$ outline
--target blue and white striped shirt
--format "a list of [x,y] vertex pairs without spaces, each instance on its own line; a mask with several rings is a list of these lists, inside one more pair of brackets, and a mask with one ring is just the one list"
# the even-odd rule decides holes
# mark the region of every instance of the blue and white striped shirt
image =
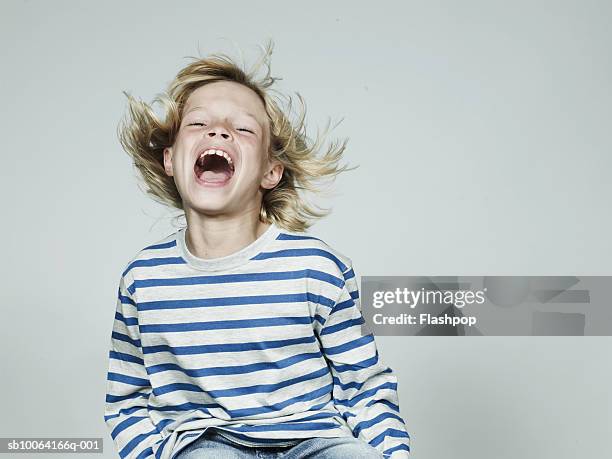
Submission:
[[185,228],[136,253],[120,277],[117,306],[110,345],[105,420],[121,458],[170,459],[212,425],[246,444],[286,444],[313,437],[358,437],[393,459],[409,456],[409,436],[399,410],[396,375],[381,362],[372,333],[362,335],[361,326],[364,321],[360,307],[358,287],[351,260],[317,238],[305,234],[287,231],[273,224],[256,241],[232,255],[214,259],[201,259],[190,253],[185,243]]

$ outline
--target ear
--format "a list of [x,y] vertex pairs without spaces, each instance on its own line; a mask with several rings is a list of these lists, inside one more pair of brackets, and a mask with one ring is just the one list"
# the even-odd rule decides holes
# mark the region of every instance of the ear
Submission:
[[163,157],[164,167],[165,171],[168,176],[173,176],[172,158],[173,152],[172,147],[167,147],[169,148],[165,148],[163,152],[164,158]]
[[283,174],[284,168],[283,164],[277,160],[268,161],[268,168],[262,179],[261,186],[266,189],[271,189],[275,187],[281,179]]

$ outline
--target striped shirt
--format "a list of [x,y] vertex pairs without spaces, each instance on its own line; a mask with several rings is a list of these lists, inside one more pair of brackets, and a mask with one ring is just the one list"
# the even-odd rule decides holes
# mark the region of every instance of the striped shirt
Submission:
[[110,347],[105,410],[105,421],[120,457],[170,459],[213,426],[238,441],[251,445],[288,445],[313,437],[356,437],[370,444],[386,457],[397,459],[409,456],[409,436],[400,413],[395,372],[381,361],[373,335],[364,329],[357,282],[351,260],[316,237],[289,231],[272,224],[259,238],[241,250],[223,258],[203,259],[192,255],[185,242],[185,227],[138,252],[128,263],[120,278]]

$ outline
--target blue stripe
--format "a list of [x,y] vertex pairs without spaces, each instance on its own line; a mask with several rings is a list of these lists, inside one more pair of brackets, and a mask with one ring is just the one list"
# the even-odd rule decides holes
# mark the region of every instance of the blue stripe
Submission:
[[406,432],[393,428],[389,428],[384,431],[372,439],[369,444],[375,447],[384,441],[385,437],[402,438],[410,438]]
[[124,408],[120,409],[117,413],[110,415],[104,417],[106,421],[120,416],[124,414],[130,414],[136,412],[140,410],[146,410],[146,407],[142,406],[133,406],[135,407]]
[[409,446],[403,443],[383,451],[383,454],[387,455],[391,455],[393,452],[403,450],[410,452],[410,450]]
[[161,442],[155,454],[156,459],[161,459],[163,452],[163,451],[166,446],[168,441],[168,440],[172,437],[168,436]]
[[374,404],[378,403],[383,404],[389,407],[395,411],[399,413],[399,406],[387,400],[383,399],[381,400],[373,400],[369,401],[366,405],[368,407],[373,405]]
[[231,417],[253,416],[265,413],[271,413],[278,412],[288,406],[298,403],[316,399],[321,397],[327,394],[331,394],[333,387],[332,383],[314,391],[274,404],[255,408],[251,408],[235,410],[230,411]]
[[138,325],[138,321],[137,318],[125,318],[121,313],[117,311],[115,314],[115,319],[119,320],[125,324],[127,326]]
[[332,311],[330,315],[342,310],[351,308],[352,307],[356,304],[353,298],[349,298],[349,299],[339,303],[332,307]]
[[381,390],[387,389],[396,390],[398,384],[390,382],[387,382],[363,392],[349,399],[340,399],[336,398],[335,402],[337,405],[353,407],[362,400],[365,399],[372,398],[372,396]]
[[122,421],[116,425],[114,429],[111,432],[111,436],[114,440],[117,436],[126,429],[133,425],[142,421],[143,420],[148,419],[148,416],[130,416],[132,417],[127,417]]
[[289,431],[298,431],[321,430],[335,429],[338,427],[336,423],[332,422],[307,422],[303,423],[293,422],[286,422],[281,424],[257,425],[246,425],[237,427],[238,430],[242,432],[266,432]]
[[[283,388],[303,382],[313,380],[329,374],[329,369],[326,367],[302,376],[286,380],[276,384],[265,384],[239,387],[228,389],[210,390],[206,391],[208,395],[215,398],[228,397],[236,397],[258,393],[271,393]],[[173,383],[153,389],[155,396],[160,396],[170,392],[181,391],[200,392],[204,393],[205,391],[196,385],[190,384]]]
[[119,453],[120,457],[123,458],[127,457],[141,442],[154,435],[159,435],[159,431],[156,429],[154,429],[149,432],[135,436],[130,442],[129,441],[126,445]]
[[322,240],[313,236],[303,235],[296,235],[292,234],[284,233],[281,232],[277,237],[276,239],[279,240],[317,240],[323,242]]
[[174,247],[176,247],[176,240],[171,240],[171,241],[164,243],[159,243],[145,247],[143,250],[155,250],[166,249]]
[[180,346],[173,347],[168,345],[147,346],[143,348],[143,354],[151,354],[161,352],[168,352],[174,355],[188,355],[212,353],[227,352],[241,352],[255,350],[261,350],[279,348],[299,344],[314,343],[317,338],[313,335],[304,337],[291,339],[241,343],[216,344],[206,345]]
[[107,381],[115,381],[140,387],[150,387],[150,383],[149,380],[128,375],[121,374],[119,373],[109,372],[107,376]]
[[309,292],[305,293],[243,296],[208,298],[203,298],[180,300],[163,300],[143,302],[138,303],[138,311],[141,312],[151,310],[180,309],[185,308],[227,306],[251,305],[262,304],[285,303],[303,303],[308,301],[314,303],[320,304],[331,308],[334,303],[332,300],[322,295],[316,295]]
[[[228,431],[228,435],[244,440],[252,442],[254,441],[254,438],[240,433],[237,430],[237,428],[233,428],[230,426],[224,426],[224,430],[230,430],[231,432],[230,434]],[[261,438],[257,438],[255,441],[260,444],[266,445],[269,444],[273,444],[278,443],[278,440],[273,439]]]
[[312,317],[293,316],[295,317],[274,317],[255,319],[247,319],[229,320],[205,322],[191,322],[171,324],[159,324],[143,325],[139,326],[141,334],[150,333],[177,332],[199,331],[221,329],[235,329],[265,327],[305,324],[312,324]]
[[355,435],[359,435],[362,430],[370,428],[376,425],[385,419],[396,419],[404,424],[403,420],[399,415],[389,412],[385,412],[378,415],[371,419],[364,421],[360,422],[355,426],[353,431]]
[[162,364],[151,366],[148,370],[149,375],[165,371],[178,371],[193,377],[200,377],[216,375],[229,375],[250,373],[263,370],[272,369],[277,370],[291,366],[310,359],[321,358],[321,352],[314,352],[312,353],[304,353],[295,355],[273,362],[261,362],[250,364],[241,364],[233,366],[225,366],[211,367],[196,369],[184,369],[173,363]]
[[326,325],[320,334],[323,335],[329,334],[344,330],[351,327],[360,325],[366,322],[363,317],[364,316],[360,316],[360,317],[341,322],[332,326]]
[[153,451],[151,447],[148,447],[139,454],[136,459],[144,459],[150,457],[153,453]]
[[140,347],[142,342],[138,339],[134,339],[127,335],[114,331],[113,331],[111,335],[113,340],[114,339],[120,341],[122,341],[130,344],[136,347]]
[[144,360],[141,358],[131,355],[132,354],[123,353],[115,351],[109,351],[109,358],[123,361],[136,363],[142,365],[144,365]]
[[[207,408],[214,408],[218,410],[226,411],[230,414],[235,412],[229,411],[215,403],[202,404],[194,403],[184,403],[180,405],[157,407],[150,406],[149,411],[155,411],[170,412],[168,411],[184,412],[190,410],[195,410],[202,411],[209,417],[214,417]],[[328,394],[330,396],[327,401],[308,407],[305,411],[309,412],[316,411],[328,406],[333,403],[331,396],[331,390],[333,386],[331,385],[325,387],[322,396]],[[183,422],[187,422],[195,420],[201,420],[201,417],[191,417]],[[282,403],[293,403],[296,399],[294,398]],[[307,396],[314,399],[321,397],[313,396],[312,393]]]
[[377,355],[355,364],[348,364],[340,365],[330,361],[331,366],[336,372],[340,373],[348,371],[358,371],[366,367],[368,367],[378,363],[379,359],[378,360],[378,353]]
[[297,248],[293,249],[286,249],[270,252],[262,252],[250,259],[253,260],[262,260],[274,258],[293,257],[316,256],[323,257],[332,260],[343,273],[347,270],[347,266],[343,263],[334,255],[328,251],[322,249],[312,248]]
[[129,297],[121,294],[121,292],[119,292],[118,297],[119,301],[123,304],[129,304],[133,306],[136,306],[134,301]]
[[[149,411],[172,412],[183,412],[193,410],[201,411],[208,417],[214,417],[209,410],[209,408],[213,409],[224,410],[221,406],[215,403],[209,403],[203,404],[192,402],[188,402],[178,405],[168,405],[159,407],[151,406],[148,407]],[[200,418],[193,418],[196,419],[202,419]]]
[[137,289],[150,287],[171,286],[204,285],[246,282],[254,282],[305,279],[313,279],[322,281],[341,288],[344,283],[342,279],[327,273],[318,270],[308,269],[293,271],[265,272],[234,274],[210,275],[187,277],[146,279],[133,281]]
[[[333,380],[335,385],[339,387],[344,391],[351,389],[360,390],[367,381],[361,382],[361,383],[354,381],[350,381],[346,383],[342,383],[337,377],[333,376]],[[388,367],[383,371],[377,374],[386,374],[390,373],[393,374],[393,370]]]
[[167,265],[186,264],[186,261],[181,257],[166,257],[162,258],[156,258],[140,260],[136,260],[129,264],[122,274],[125,277],[133,268],[140,267],[153,267]]
[[122,401],[129,400],[137,398],[144,398],[148,399],[150,394],[146,393],[137,392],[131,394],[119,396],[108,394],[106,396],[106,402],[110,403],[114,403]]
[[327,355],[333,355],[342,353],[361,347],[370,343],[375,340],[372,335],[366,335],[341,345],[330,347],[324,347],[323,352]]

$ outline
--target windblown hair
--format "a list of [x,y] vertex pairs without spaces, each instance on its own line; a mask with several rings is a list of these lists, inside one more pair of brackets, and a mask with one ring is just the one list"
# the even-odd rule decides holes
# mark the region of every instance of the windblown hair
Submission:
[[[328,215],[331,211],[307,202],[301,190],[317,193],[321,192],[320,182],[329,179],[333,181],[340,172],[354,168],[338,165],[346,146],[348,139],[332,142],[324,155],[318,155],[323,141],[329,130],[329,122],[322,136],[318,132],[314,142],[307,137],[305,118],[306,108],[302,97],[297,93],[302,106],[301,114],[293,124],[289,118],[292,102],[289,96],[287,115],[281,110],[282,95],[271,87],[278,78],[270,76],[270,57],[274,46],[270,39],[261,57],[250,71],[240,67],[227,55],[220,53],[203,58],[190,57],[196,60],[180,70],[165,92],[156,96],[153,103],[160,103],[165,111],[165,119],[159,119],[150,105],[136,100],[124,91],[128,99],[128,114],[118,126],[118,136],[124,150],[132,157],[134,166],[139,170],[146,186],[145,192],[159,203],[184,210],[182,200],[173,178],[165,173],[163,162],[163,151],[174,144],[181,124],[184,107],[191,93],[203,85],[219,81],[230,81],[239,83],[251,89],[261,98],[270,121],[270,146],[267,157],[280,161],[284,167],[282,178],[274,188],[264,191],[259,217],[262,222],[275,224],[289,231],[303,232],[313,224],[314,220]],[[265,76],[257,80],[256,74],[264,63],[267,68]]]

